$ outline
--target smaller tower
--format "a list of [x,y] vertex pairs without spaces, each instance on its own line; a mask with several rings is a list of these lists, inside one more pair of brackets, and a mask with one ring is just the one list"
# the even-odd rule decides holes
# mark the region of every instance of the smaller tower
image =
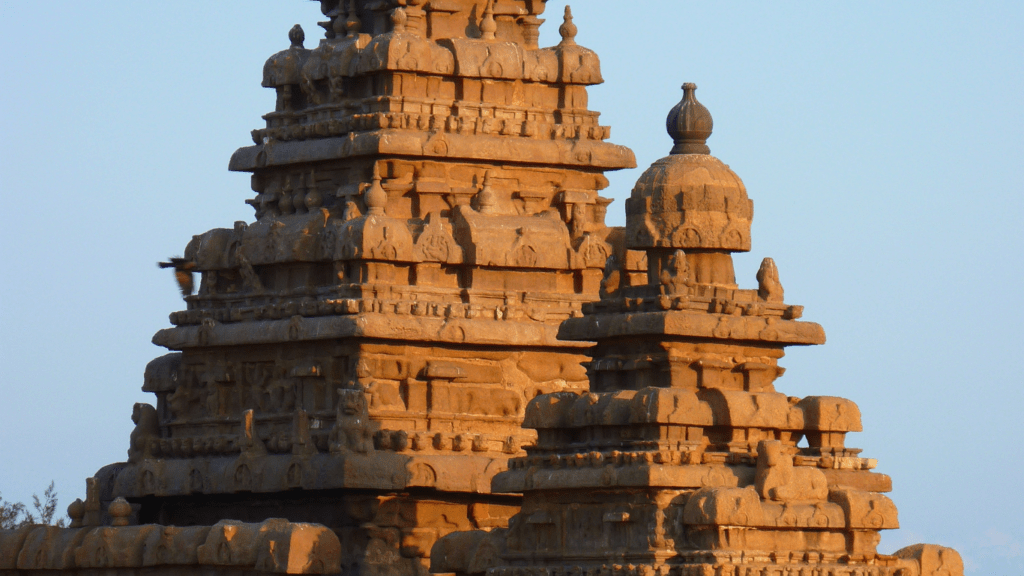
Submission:
[[766,257],[757,275],[758,289],[740,289],[735,282],[731,253],[750,250],[751,203],[740,178],[710,153],[711,115],[694,97],[695,85],[685,84],[683,101],[668,114],[668,130],[675,143],[670,155],[654,163],[639,179],[627,204],[626,254],[623,270],[608,269],[601,301],[584,308],[584,317],[565,320],[558,335],[565,340],[596,341],[588,371],[590,393],[563,392],[539,396],[528,405],[523,426],[537,430],[538,441],[492,480],[493,492],[523,493],[523,507],[504,530],[449,535],[433,546],[431,570],[462,575],[581,574],[644,576],[862,575],[877,576],[963,574],[957,552],[936,546],[911,547],[892,555],[878,554],[879,530],[898,528],[896,506],[884,494],[892,489],[889,477],[872,471],[876,463],[845,444],[846,433],[862,430],[859,408],[852,401],[834,397],[791,398],[775,390],[775,380],[785,372],[778,364],[786,346],[825,343],[821,326],[800,320],[802,307],[785,304],[776,264]]

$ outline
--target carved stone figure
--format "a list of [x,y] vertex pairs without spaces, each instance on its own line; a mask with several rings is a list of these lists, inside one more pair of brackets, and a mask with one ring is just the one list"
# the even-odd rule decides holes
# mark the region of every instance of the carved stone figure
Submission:
[[330,451],[335,452],[351,452],[366,453],[373,448],[373,431],[365,395],[361,390],[337,389],[338,404],[335,424],[330,435]]
[[784,295],[783,288],[779,280],[779,274],[774,260],[770,258],[765,258],[762,262],[756,276],[758,283],[758,294],[763,300],[771,302],[782,302]]
[[689,288],[696,284],[690,277],[690,273],[685,253],[681,250],[676,250],[669,263],[669,267],[662,271],[660,278],[666,294],[671,295],[684,295],[688,293]]
[[828,495],[827,480],[823,473],[815,468],[803,467],[794,467],[792,456],[785,453],[782,442],[774,441],[759,441],[757,448],[757,473],[755,483],[759,495],[765,499],[779,501],[790,501],[825,500]]
[[132,420],[135,425],[130,437],[130,446],[128,452],[128,462],[135,463],[152,456],[150,446],[152,441],[159,438],[160,434],[158,416],[155,408],[149,404],[137,403],[133,406]]

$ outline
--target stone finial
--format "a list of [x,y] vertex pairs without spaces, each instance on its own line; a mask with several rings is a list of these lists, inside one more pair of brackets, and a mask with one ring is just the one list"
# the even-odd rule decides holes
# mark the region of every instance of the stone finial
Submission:
[[129,503],[122,497],[117,497],[108,507],[107,511],[112,519],[111,524],[116,527],[129,525],[129,517],[132,511]]
[[485,175],[482,188],[479,194],[478,199],[479,213],[492,214],[497,212],[497,208],[498,202],[494,191],[492,187],[492,172],[488,171]]
[[358,34],[361,29],[361,21],[358,17],[355,0],[349,0],[348,5],[348,10],[346,18],[344,22],[346,32],[346,36],[354,36]]
[[341,38],[345,36],[345,29],[347,16],[343,8],[343,1],[327,15],[331,18],[330,24],[331,28],[330,28],[328,37],[332,39],[337,38]]
[[708,109],[696,100],[694,93],[697,88],[695,83],[687,83],[682,86],[684,93],[682,100],[670,111],[667,120],[667,130],[674,142],[674,146],[670,154],[710,154],[710,150],[706,143],[707,138],[711,135],[713,127],[712,117]]
[[83,520],[85,513],[85,503],[79,498],[70,504],[67,509],[67,514],[71,521],[69,527],[72,528],[78,528],[83,526]]
[[559,33],[562,38],[560,45],[574,45],[576,44],[575,40],[578,30],[577,26],[573,23],[573,17],[570,6],[566,4],[564,12],[563,22],[559,29]]
[[311,170],[306,181],[306,193],[304,198],[304,202],[308,210],[313,210],[323,205],[323,196],[319,191],[316,177],[315,170]]
[[398,7],[393,10],[391,14],[391,19],[393,26],[394,33],[402,33],[406,31],[407,19],[407,15],[405,9]]
[[387,202],[387,194],[382,187],[379,166],[375,163],[373,169],[373,179],[371,185],[364,194],[364,201],[368,209],[368,214],[373,215],[384,215]]
[[495,40],[495,34],[497,27],[494,17],[493,6],[493,0],[488,0],[482,18],[480,29],[482,33],[481,38],[485,40]]
[[291,48],[296,49],[300,49],[304,48],[305,33],[301,25],[297,24],[290,29],[288,36],[291,43]]

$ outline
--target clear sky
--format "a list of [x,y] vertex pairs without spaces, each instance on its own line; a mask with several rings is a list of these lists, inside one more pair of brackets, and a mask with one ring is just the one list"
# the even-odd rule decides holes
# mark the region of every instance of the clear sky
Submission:
[[[1024,447],[1024,337],[1022,197],[1024,190],[1024,2],[714,2],[585,0],[575,6],[578,42],[600,53],[606,84],[591,89],[591,105],[612,128],[612,141],[632,148],[642,169],[670,151],[663,120],[689,80],[716,121],[709,147],[743,178],[756,205],[752,253],[736,258],[739,282],[750,288],[761,257],[775,257],[789,303],[806,305],[805,319],[822,323],[829,337],[826,346],[792,350],[782,362],[789,370],[776,386],[788,395],[842,395],[860,404],[865,430],[849,439],[893,478],[902,529],[883,536],[882,551],[921,541],[958,547],[971,575],[1024,574]],[[9,215],[0,232],[5,254],[0,296],[0,491],[5,499],[26,501],[55,479],[62,506],[84,495],[84,479],[105,464],[125,459],[133,402],[155,400],[140,391],[145,364],[164,352],[149,342],[154,332],[168,325],[167,313],[184,308],[170,272],[156,268],[156,261],[181,253],[192,235],[252,218],[248,175],[228,173],[227,160],[274,105],[273,93],[259,87],[264,59],[288,45],[287,30],[301,22],[312,46],[319,37],[317,3],[292,0],[42,2],[1,0],[0,198]],[[611,175],[609,224],[624,224],[623,203],[638,175],[636,170]],[[554,45],[564,2],[550,1],[541,43]]]

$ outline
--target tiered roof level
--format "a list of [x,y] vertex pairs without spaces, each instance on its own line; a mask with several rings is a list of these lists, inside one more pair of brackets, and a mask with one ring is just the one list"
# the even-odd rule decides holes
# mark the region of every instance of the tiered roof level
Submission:
[[[451,530],[503,525],[518,508],[518,496],[491,494],[491,478],[536,435],[520,427],[527,401],[544,392],[586,388],[586,344],[558,340],[558,325],[598,298],[607,258],[622,248],[622,230],[605,226],[605,171],[635,166],[631,150],[606,142],[610,131],[587,106],[587,87],[602,82],[598,57],[575,41],[577,29],[566,9],[558,46],[540,49],[537,43],[543,0],[323,0],[325,37],[310,49],[298,25],[287,34],[291,45],[265,62],[262,85],[276,92],[276,107],[253,134],[254,145],[235,151],[229,168],[252,173],[254,220],[194,236],[182,258],[170,262],[185,281],[187,309],[170,314],[173,327],[158,332],[153,341],[174,351],[150,364],[143,389],[156,395],[156,406],[137,405],[128,462],[98,472],[103,503],[122,496],[134,505],[132,521],[184,526],[213,524],[226,518],[260,522],[275,516],[327,525],[345,544],[344,569],[389,565],[402,574],[423,571],[432,541]],[[191,274],[201,275],[195,295],[188,286]]]

